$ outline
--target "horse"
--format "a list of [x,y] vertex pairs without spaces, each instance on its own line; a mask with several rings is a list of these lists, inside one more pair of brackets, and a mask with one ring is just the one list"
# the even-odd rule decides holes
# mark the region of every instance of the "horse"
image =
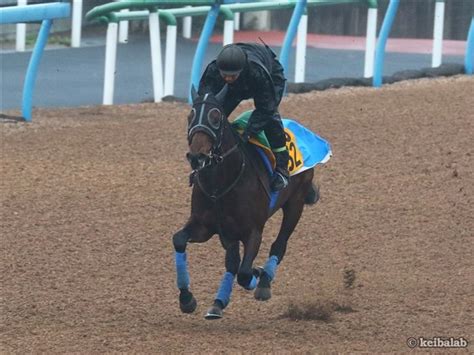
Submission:
[[[205,319],[222,319],[224,309],[228,306],[235,278],[240,286],[247,290],[254,290],[255,299],[265,301],[271,299],[271,284],[274,280],[277,268],[284,258],[288,241],[300,218],[305,204],[315,204],[319,198],[319,191],[313,183],[314,167],[290,178],[289,185],[275,196],[269,189],[270,178],[264,163],[256,149],[244,140],[224,115],[222,106],[229,86],[225,85],[219,93],[199,95],[192,86],[192,108],[188,117],[188,128],[187,133],[189,152],[185,155],[191,166],[190,184],[192,187],[191,213],[186,225],[173,236],[180,310],[184,313],[194,313],[198,303],[189,288],[190,280],[187,267],[186,247],[188,243],[204,243],[217,234],[225,251],[225,272],[213,304],[206,313]],[[283,209],[283,217],[280,230],[271,247],[268,259],[263,267],[254,268],[253,263],[259,250],[265,223],[279,209]],[[243,243],[243,260],[240,255],[240,243]],[[273,207],[268,202],[274,197]]]

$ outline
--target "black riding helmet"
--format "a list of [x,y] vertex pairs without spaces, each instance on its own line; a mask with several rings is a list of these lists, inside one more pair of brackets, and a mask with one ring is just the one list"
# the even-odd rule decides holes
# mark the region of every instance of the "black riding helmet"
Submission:
[[222,75],[236,75],[240,73],[244,68],[247,62],[247,57],[243,50],[238,46],[234,44],[230,44],[223,47],[223,48],[217,57],[216,61],[218,69]]

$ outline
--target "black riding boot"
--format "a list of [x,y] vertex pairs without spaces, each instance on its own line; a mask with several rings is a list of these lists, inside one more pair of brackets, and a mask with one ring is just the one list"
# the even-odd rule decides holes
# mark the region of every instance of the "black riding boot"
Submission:
[[287,187],[289,182],[288,162],[289,158],[289,152],[285,149],[284,151],[278,152],[274,152],[276,160],[276,167],[270,184],[271,190],[275,192],[283,189]]

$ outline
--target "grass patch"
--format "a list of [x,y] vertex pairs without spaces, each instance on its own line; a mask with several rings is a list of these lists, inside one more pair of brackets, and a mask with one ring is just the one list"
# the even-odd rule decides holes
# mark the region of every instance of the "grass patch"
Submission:
[[[69,46],[71,45],[71,41],[69,36],[57,34],[50,34],[48,37],[47,45],[58,45]],[[37,34],[28,34],[25,39],[25,45],[28,47],[32,47],[35,45],[37,38]],[[15,45],[17,39],[1,38],[0,43],[2,45]]]
[[[48,39],[47,44],[60,45],[69,46],[71,45],[71,41],[69,36],[59,35],[49,35]],[[26,45],[28,46],[32,46],[36,43],[37,35],[27,35],[25,41]]]

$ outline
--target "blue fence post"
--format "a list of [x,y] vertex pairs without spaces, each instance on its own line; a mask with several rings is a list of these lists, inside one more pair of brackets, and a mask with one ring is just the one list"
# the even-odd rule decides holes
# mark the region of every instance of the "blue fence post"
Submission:
[[383,68],[385,53],[385,48],[387,40],[396,15],[399,3],[399,0],[390,0],[390,3],[386,13],[380,33],[379,39],[377,43],[375,58],[375,64],[373,82],[373,87],[380,87],[382,84],[382,80]]
[[36,78],[39,65],[44,49],[47,43],[48,37],[52,24],[52,20],[43,20],[41,26],[35,46],[31,56],[26,75],[25,82],[23,90],[22,105],[22,114],[26,121],[31,121],[32,115],[32,99]]
[[[197,91],[199,84],[202,65],[208,44],[209,40],[211,36],[220,10],[220,4],[213,4],[206,18],[200,38],[197,47],[194,57],[192,66],[191,75],[191,85],[194,85]],[[188,99],[190,104],[192,103],[191,88],[190,89]]]
[[294,39],[295,38],[300,20],[306,8],[307,0],[297,0],[297,3],[293,12],[285,37],[280,55],[280,61],[284,69],[285,76],[288,76],[289,55]]
[[471,21],[471,23],[467,39],[466,47],[465,62],[465,70],[466,74],[472,75],[473,73],[474,51],[474,16]]

